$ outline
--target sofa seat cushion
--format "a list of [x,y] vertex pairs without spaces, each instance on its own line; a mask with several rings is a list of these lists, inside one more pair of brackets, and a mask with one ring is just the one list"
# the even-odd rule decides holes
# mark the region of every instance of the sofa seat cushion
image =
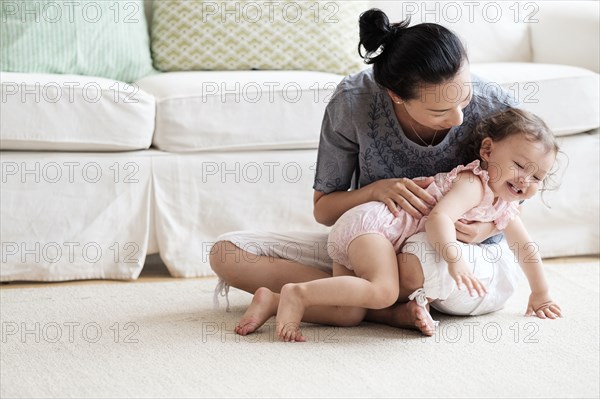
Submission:
[[600,113],[599,84],[599,74],[585,69],[572,66],[550,64],[528,63],[482,63],[470,65],[472,72],[492,84],[499,84],[514,95],[521,104],[522,108],[532,112],[543,118],[556,135],[560,136],[579,133],[597,128],[599,124]]
[[327,102],[343,76],[321,72],[295,71],[195,71],[191,72],[171,72],[147,77],[137,82],[141,89],[155,96],[157,103],[156,127],[153,143],[157,148],[167,151],[190,151],[207,150],[317,148],[321,123]]
[[7,150],[97,151],[115,151],[145,149],[150,147],[154,127],[155,102],[153,97],[134,86],[122,82],[104,78],[73,75],[41,74],[29,74],[2,72],[0,76],[1,90],[0,149]]

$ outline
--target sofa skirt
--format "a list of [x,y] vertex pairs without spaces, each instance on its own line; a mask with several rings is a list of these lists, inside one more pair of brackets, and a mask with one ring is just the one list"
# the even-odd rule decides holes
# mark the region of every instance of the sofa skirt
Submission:
[[[316,157],[316,149],[300,150],[170,153],[152,150],[112,153],[1,152],[2,175],[0,205],[1,260],[0,277],[2,281],[55,281],[89,279],[107,279],[130,280],[138,277],[147,255],[158,253],[174,277],[214,276],[208,261],[209,250],[219,235],[229,231],[248,230],[283,233],[293,231],[326,233],[329,229],[315,222],[313,216],[313,183]],[[596,254],[600,253],[599,176],[600,136],[597,131],[559,138],[562,151],[556,176],[560,183],[559,189],[546,191],[523,204],[522,217],[536,246],[544,258]]]

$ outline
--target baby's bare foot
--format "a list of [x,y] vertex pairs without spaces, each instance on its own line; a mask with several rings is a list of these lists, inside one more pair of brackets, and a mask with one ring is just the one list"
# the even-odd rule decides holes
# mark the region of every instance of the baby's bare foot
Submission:
[[302,334],[301,330],[298,323],[288,323],[283,326],[278,335],[282,341],[289,342],[305,342],[305,338]]
[[255,293],[251,303],[247,310],[235,328],[235,332],[240,335],[244,336],[255,331],[263,325],[270,317],[274,316],[277,310],[278,302],[278,294],[273,293],[272,291],[265,287],[260,287]]
[[299,292],[299,286],[295,284],[287,284],[282,289],[280,297],[276,320],[276,332],[280,339],[286,342],[304,342],[305,338],[302,334],[299,326],[305,311],[305,307]]

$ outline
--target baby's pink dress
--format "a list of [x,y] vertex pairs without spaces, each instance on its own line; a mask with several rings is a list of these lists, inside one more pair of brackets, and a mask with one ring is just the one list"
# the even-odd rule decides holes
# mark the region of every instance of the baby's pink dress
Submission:
[[[401,246],[408,237],[425,230],[426,216],[417,220],[401,208],[399,217],[394,217],[385,204],[377,201],[372,201],[352,208],[341,216],[331,229],[328,240],[328,252],[333,261],[339,263],[352,270],[353,268],[348,259],[348,245],[358,236],[370,233],[381,234],[392,243],[397,254],[400,253]],[[488,185],[489,177],[487,171],[481,168],[479,159],[464,166],[459,166],[447,173],[440,173],[434,176],[434,180],[425,190],[439,201],[451,188],[453,182],[457,177],[458,173],[469,170],[473,172],[472,178],[480,178],[484,188],[484,195],[480,204],[464,214],[461,218],[469,221],[484,222],[494,222],[499,230],[503,230],[508,224],[511,219],[518,215],[518,202],[508,202],[500,198],[494,203],[494,195]]]

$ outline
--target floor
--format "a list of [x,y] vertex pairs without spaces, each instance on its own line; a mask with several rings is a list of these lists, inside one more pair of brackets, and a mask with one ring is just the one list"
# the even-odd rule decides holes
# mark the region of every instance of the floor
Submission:
[[434,336],[425,338],[419,332],[370,323],[350,328],[305,324],[302,329],[308,341],[300,345],[280,342],[275,335],[275,319],[269,320],[254,334],[244,337],[234,334],[234,328],[250,302],[251,294],[238,290],[230,290],[230,312],[212,307],[216,278],[172,279],[157,258],[149,260],[141,278],[135,281],[86,281],[59,283],[9,283],[0,290],[2,309],[3,335],[0,350],[0,397],[41,398],[101,398],[119,397],[152,398],[280,397],[301,398],[324,397],[396,397],[567,398],[598,398],[600,391],[599,327],[600,271],[598,256],[546,261],[546,272],[553,294],[563,309],[566,317],[556,320],[542,320],[523,316],[529,293],[528,284],[521,284],[502,310],[471,318],[436,314],[441,324]]

